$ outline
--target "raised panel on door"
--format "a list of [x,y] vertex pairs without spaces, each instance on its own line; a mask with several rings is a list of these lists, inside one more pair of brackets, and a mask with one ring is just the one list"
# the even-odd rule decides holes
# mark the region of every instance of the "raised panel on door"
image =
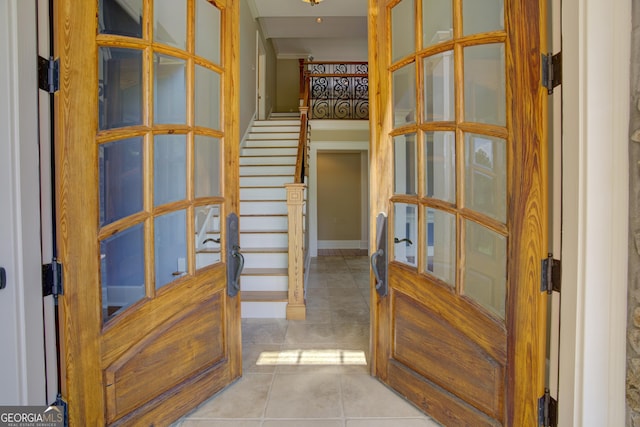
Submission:
[[388,295],[372,294],[372,373],[445,425],[504,426],[537,425],[537,403],[544,390],[546,299],[540,288],[540,265],[547,252],[546,143],[546,103],[539,79],[544,3],[518,0],[369,0],[371,83],[372,99],[372,212],[388,214]]
[[239,46],[237,33],[238,1],[232,0],[104,0],[80,3],[68,0],[55,3],[56,53],[60,58],[61,91],[56,94],[57,129],[56,156],[59,245],[65,280],[60,322],[64,397],[69,401],[70,425],[167,425],[231,382],[241,374],[239,298],[228,295],[225,243],[238,230],[227,230],[225,219],[238,211],[238,87],[234,84]]

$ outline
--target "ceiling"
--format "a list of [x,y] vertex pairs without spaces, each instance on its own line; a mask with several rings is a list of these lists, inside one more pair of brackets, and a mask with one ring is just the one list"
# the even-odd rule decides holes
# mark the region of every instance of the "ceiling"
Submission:
[[[253,15],[258,21],[266,38],[271,40],[278,58],[298,58],[311,56],[317,61],[343,61],[348,60],[367,61],[367,0],[325,0],[314,6],[299,0],[247,0]],[[316,21],[321,17],[321,22]]]

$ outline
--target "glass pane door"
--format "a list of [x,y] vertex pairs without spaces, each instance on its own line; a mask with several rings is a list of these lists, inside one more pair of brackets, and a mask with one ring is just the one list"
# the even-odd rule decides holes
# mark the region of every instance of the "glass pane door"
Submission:
[[224,216],[224,195],[222,184],[221,151],[225,135],[220,125],[222,112],[221,10],[212,2],[199,0],[194,4],[187,1],[161,0],[100,0],[98,9],[99,33],[98,37],[99,67],[99,131],[96,142],[99,154],[100,243],[103,322],[109,321],[140,300],[154,298],[159,290],[198,274],[201,269],[220,263],[223,232],[219,222]]

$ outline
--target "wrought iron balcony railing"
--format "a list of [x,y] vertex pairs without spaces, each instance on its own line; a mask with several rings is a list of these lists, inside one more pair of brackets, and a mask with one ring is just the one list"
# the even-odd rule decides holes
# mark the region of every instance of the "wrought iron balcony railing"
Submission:
[[310,104],[309,119],[335,119],[368,120],[369,116],[368,73],[368,63],[364,62],[304,62],[304,69],[305,79],[309,85]]

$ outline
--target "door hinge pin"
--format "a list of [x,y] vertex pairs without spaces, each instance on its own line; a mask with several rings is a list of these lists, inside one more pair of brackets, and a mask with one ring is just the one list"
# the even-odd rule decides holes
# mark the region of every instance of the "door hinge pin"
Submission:
[[42,266],[42,276],[43,296],[47,296],[52,295],[56,297],[64,294],[63,288],[62,265],[54,258],[50,264],[46,264]]
[[553,291],[560,292],[561,290],[561,261],[553,258],[553,254],[549,254],[547,258],[542,260],[541,291],[546,292],[550,295]]
[[550,395],[550,391],[547,387],[543,396],[539,398],[539,426],[544,427],[557,427],[557,401]]
[[542,55],[542,84],[547,90],[549,95],[553,94],[554,88],[562,83],[562,51],[554,55],[550,53]]
[[38,56],[38,85],[40,89],[52,94],[59,90],[59,59],[54,59],[51,57],[48,59]]

